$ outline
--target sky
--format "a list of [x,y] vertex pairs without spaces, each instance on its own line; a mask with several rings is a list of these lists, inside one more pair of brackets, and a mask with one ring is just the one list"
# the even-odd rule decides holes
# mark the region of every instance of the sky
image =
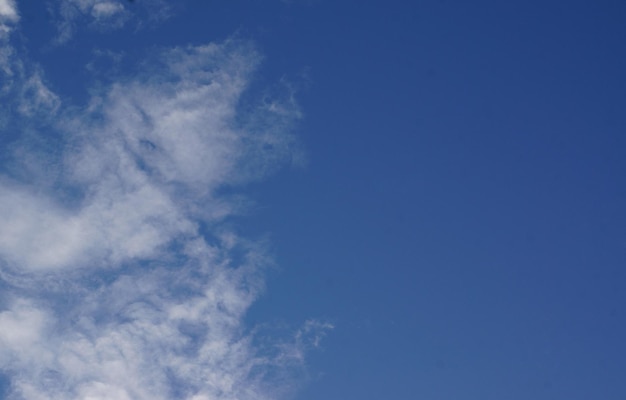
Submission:
[[129,400],[364,399],[487,400],[626,399],[626,268],[626,4],[621,1],[498,1],[205,0],[0,0],[0,398],[10,400]]

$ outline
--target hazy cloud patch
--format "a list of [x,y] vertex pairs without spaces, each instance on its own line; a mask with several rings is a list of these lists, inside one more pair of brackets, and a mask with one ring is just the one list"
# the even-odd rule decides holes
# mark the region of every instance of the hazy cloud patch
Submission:
[[132,2],[125,0],[57,0],[49,3],[49,8],[55,16],[58,32],[56,42],[61,45],[72,39],[78,29],[93,29],[105,32],[122,28],[132,22],[133,26],[137,28],[167,19],[171,16],[172,10],[170,2],[165,0],[147,0]]

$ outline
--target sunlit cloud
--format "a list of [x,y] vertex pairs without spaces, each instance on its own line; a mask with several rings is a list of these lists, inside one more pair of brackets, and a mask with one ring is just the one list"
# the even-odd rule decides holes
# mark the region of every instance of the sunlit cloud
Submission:
[[[7,399],[92,399],[275,399],[298,380],[274,378],[294,375],[303,368],[305,350],[315,347],[331,325],[311,320],[289,334],[263,340],[264,346],[257,345],[258,334],[244,324],[246,313],[264,289],[263,270],[272,263],[263,244],[241,237],[227,226],[227,218],[242,212],[238,197],[220,195],[222,187],[235,188],[297,158],[297,145],[290,128],[301,115],[291,95],[255,99],[246,92],[261,58],[250,43],[232,39],[222,43],[164,49],[141,72],[121,78],[96,92],[84,107],[66,106],[46,84],[43,70],[16,76],[13,120],[17,130],[28,119],[29,132],[13,143],[0,180],[0,279],[4,288],[0,301],[0,370],[11,382]],[[114,2],[72,1],[79,10],[113,18],[117,13]],[[0,11],[17,21],[18,15],[12,2],[0,2]],[[40,146],[38,136],[52,137],[48,146]]]
[[9,22],[16,23],[19,19],[19,15],[14,0],[0,0],[0,20],[4,23]]

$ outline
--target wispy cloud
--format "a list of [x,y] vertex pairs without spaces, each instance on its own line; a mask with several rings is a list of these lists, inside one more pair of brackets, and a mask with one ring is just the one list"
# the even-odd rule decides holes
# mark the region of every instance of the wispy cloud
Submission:
[[14,0],[0,0],[0,20],[4,25],[8,22],[13,23],[19,21],[19,16]]
[[108,31],[125,27],[129,22],[134,21],[136,28],[154,22],[161,21],[170,17],[172,12],[170,1],[164,0],[145,0],[134,2],[126,0],[58,0],[50,3],[49,8],[57,20],[58,35],[56,39],[57,43],[64,43],[71,39],[78,28],[86,26],[92,29]]
[[[330,325],[310,321],[289,336],[258,347],[253,332],[243,324],[246,312],[263,290],[263,269],[272,263],[262,244],[244,239],[226,227],[225,220],[240,211],[240,202],[219,194],[222,187],[234,187],[261,176],[290,160],[296,144],[289,127],[300,114],[290,96],[252,100],[245,92],[261,58],[249,43],[231,39],[223,43],[163,50],[136,76],[121,78],[100,91],[81,109],[66,107],[45,84],[41,70],[19,77],[13,127],[30,130],[11,145],[12,154],[0,179],[0,283],[5,287],[0,298],[0,369],[11,381],[8,399],[50,399],[135,400],[184,399],[195,400],[272,398],[291,384],[275,377],[300,370],[305,349],[316,345]],[[18,19],[13,2],[0,0],[0,13]],[[96,6],[96,1],[75,1],[77,7]],[[37,137],[52,137],[42,147]],[[100,13],[115,12],[101,5]]]
[[11,75],[12,73],[10,66],[10,59],[13,53],[13,50],[9,43],[9,37],[15,25],[20,19],[14,0],[0,0],[0,70],[4,73],[5,78]]

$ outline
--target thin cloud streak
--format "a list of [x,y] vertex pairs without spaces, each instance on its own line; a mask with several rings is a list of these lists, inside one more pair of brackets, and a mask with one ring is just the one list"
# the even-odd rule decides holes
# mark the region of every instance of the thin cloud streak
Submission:
[[130,2],[126,0],[59,0],[52,3],[48,9],[55,15],[58,35],[55,39],[57,44],[63,44],[71,40],[78,29],[86,27],[93,30],[102,31],[110,31],[123,28],[132,21],[136,22],[136,27],[140,27],[147,23],[159,22],[169,18],[172,13],[171,2],[166,0],[145,0],[134,2]]
[[[0,0],[0,70],[1,72],[0,77],[7,79],[12,75],[11,63],[11,59],[14,52],[12,47],[9,42],[10,36],[16,24],[20,18],[14,0]],[[7,84],[4,82],[0,88],[1,92],[6,90]]]
[[[273,399],[296,382],[275,377],[296,375],[303,365],[303,352],[316,345],[331,325],[310,321],[286,339],[266,339],[260,348],[243,322],[248,309],[263,291],[263,269],[272,263],[262,244],[248,241],[225,227],[223,219],[238,212],[239,204],[217,194],[219,189],[262,177],[290,158],[295,142],[288,128],[300,115],[293,101],[266,100],[242,113],[242,100],[260,58],[251,45],[234,39],[223,43],[164,50],[152,64],[156,66],[132,78],[115,82],[92,98],[89,105],[79,112],[64,107],[58,97],[44,85],[41,74],[21,79],[20,86],[31,90],[30,100],[13,118],[35,117],[45,124],[53,114],[58,118],[45,129],[55,131],[62,146],[52,157],[26,137],[17,147],[13,170],[19,169],[20,160],[41,159],[42,164],[27,180],[10,172],[0,178],[0,277],[6,289],[0,299],[0,370],[12,381],[8,399],[103,400],[140,399]],[[37,185],[47,179],[49,173],[56,176],[54,184]]]

